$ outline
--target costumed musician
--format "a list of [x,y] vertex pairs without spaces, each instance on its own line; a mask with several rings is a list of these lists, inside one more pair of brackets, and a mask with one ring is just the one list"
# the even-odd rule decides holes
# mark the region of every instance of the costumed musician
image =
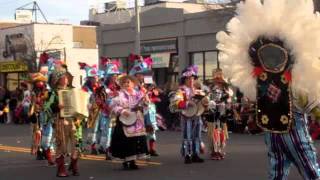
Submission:
[[110,153],[110,148],[112,131],[115,119],[113,114],[111,113],[111,109],[110,105],[111,105],[113,99],[118,96],[118,94],[120,87],[118,84],[118,77],[121,73],[119,67],[120,69],[120,60],[116,59],[117,60],[113,60],[106,58],[102,58],[102,64],[105,65],[103,86],[101,86],[97,89],[96,94],[102,97],[98,99],[97,102],[100,108],[99,123],[97,123],[100,134],[100,143],[99,141],[101,152],[106,154],[106,160],[111,160]]
[[[170,110],[173,112],[180,112],[180,117],[182,128],[182,133],[183,135],[181,151],[182,155],[184,158],[184,163],[189,164],[194,162],[197,163],[201,163],[205,161],[201,158],[199,156],[201,148],[201,135],[202,125],[201,114],[198,114],[200,104],[196,104],[195,101],[199,101],[195,90],[194,81],[198,76],[198,70],[196,66],[191,66],[186,68],[186,69],[182,71],[182,76],[180,80],[181,85],[175,94],[170,100]],[[201,100],[203,97],[201,95]]]
[[57,177],[64,177],[68,176],[65,167],[65,156],[68,152],[68,147],[71,146],[71,154],[70,158],[71,160],[70,164],[69,169],[72,173],[73,176],[79,176],[78,161],[79,157],[79,153],[80,153],[78,148],[79,144],[77,141],[77,133],[79,129],[81,122],[79,117],[75,116],[66,118],[62,117],[60,113],[65,109],[64,105],[59,103],[59,99],[62,98],[58,96],[58,91],[63,90],[72,90],[72,82],[73,76],[67,71],[67,67],[62,61],[55,61],[55,66],[53,71],[49,77],[49,84],[55,96],[54,102],[52,103],[51,107],[53,114],[54,118],[54,130],[56,146],[56,151]]
[[100,99],[104,97],[105,93],[103,91],[98,91],[100,92],[98,95],[96,91],[102,86],[99,82],[99,72],[96,65],[91,65],[91,66],[85,63],[81,62],[79,62],[80,69],[85,71],[85,81],[81,89],[90,94],[89,101],[88,112],[89,110],[89,117],[87,118],[87,122],[86,124],[89,131],[88,132],[87,139],[90,144],[90,150],[91,154],[96,155],[98,154],[99,147],[97,148],[98,144],[99,146],[100,139],[99,122],[99,115],[101,111],[101,103],[99,107],[99,102],[105,101]]
[[118,96],[114,98],[111,105],[112,109],[112,112],[116,114],[117,116],[116,124],[113,130],[111,142],[111,153],[113,157],[119,158],[123,160],[123,167],[125,170],[134,169],[138,169],[136,162],[137,159],[146,158],[147,149],[145,124],[143,112],[145,108],[147,102],[144,92],[140,91],[135,88],[138,83],[135,77],[127,75],[123,75],[119,80],[119,82],[121,89]]
[[156,132],[158,128],[156,117],[157,111],[156,113],[156,108],[155,103],[160,101],[160,99],[154,96],[157,94],[156,89],[152,88],[154,87],[154,83],[152,77],[152,65],[153,61],[150,57],[144,58],[141,56],[131,54],[129,58],[130,60],[134,61],[134,64],[132,68],[129,73],[131,76],[135,76],[139,82],[138,86],[136,88],[144,93],[148,98],[149,102],[148,101],[148,105],[144,110],[144,117],[147,133],[148,149],[148,153],[152,156],[159,156],[159,155],[156,150]]
[[210,85],[210,97],[209,95],[210,101],[208,110],[203,117],[206,119],[208,128],[208,136],[211,154],[211,160],[222,160],[225,156],[225,152],[226,142],[228,138],[227,119],[226,115],[228,103],[229,96],[228,89],[228,85],[224,79],[221,69],[218,68],[213,70],[212,77],[213,75],[213,81]]
[[46,85],[47,79],[42,73],[34,73],[30,75],[30,82],[32,86],[31,103],[28,115],[33,127],[33,139],[32,152],[36,151],[37,160],[41,160],[48,159],[48,165],[54,165],[51,155],[51,149],[50,151],[52,140],[52,125],[47,121],[51,121],[49,113],[47,117],[46,111],[45,104],[48,99],[49,93]]
[[251,100],[256,100],[256,117],[257,125],[265,131],[265,141],[268,151],[269,166],[268,171],[268,180],[280,180],[287,179],[292,165],[296,166],[303,179],[313,180],[320,179],[320,170],[315,149],[307,128],[307,115],[319,112],[320,84],[312,79],[320,76],[319,59],[320,55],[319,51],[320,43],[318,36],[320,27],[318,14],[314,12],[313,1],[298,0],[294,1],[281,0],[277,1],[271,0],[252,0],[242,2],[238,7],[236,16],[230,20],[227,26],[228,33],[222,32],[217,33],[218,47],[220,51],[220,62],[229,74],[232,84],[240,88],[241,92]]

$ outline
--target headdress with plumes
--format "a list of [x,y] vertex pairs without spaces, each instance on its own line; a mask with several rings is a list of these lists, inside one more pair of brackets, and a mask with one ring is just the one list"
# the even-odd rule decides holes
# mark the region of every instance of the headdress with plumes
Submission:
[[121,74],[120,68],[121,64],[119,59],[115,59],[113,60],[105,57],[101,57],[101,64],[105,67],[104,74],[105,77],[109,77],[113,75],[117,75]]
[[227,32],[221,32],[217,33],[217,37],[218,43],[217,47],[220,51],[219,56],[220,64],[226,75],[230,80],[233,85],[238,86],[243,93],[252,100],[256,98],[256,87],[257,82],[255,77],[262,69],[256,69],[251,60],[249,53],[252,43],[256,42],[258,38],[267,39],[278,39],[283,42],[283,46],[287,49],[294,63],[290,74],[287,74],[287,79],[291,80],[291,85],[294,91],[301,91],[306,93],[313,99],[320,97],[320,82],[313,79],[320,76],[320,38],[318,38],[320,31],[320,23],[319,14],[314,12],[313,1],[301,0],[265,0],[262,2],[259,0],[247,0],[237,5],[236,16],[231,19],[227,25]]
[[79,64],[81,70],[85,70],[86,74],[86,77],[96,77],[98,76],[98,72],[97,65],[93,65],[91,66],[85,63],[81,62],[77,63]]
[[151,72],[152,68],[153,61],[151,57],[143,58],[143,57],[138,55],[130,54],[129,56],[129,60],[132,62],[134,62],[134,64],[129,73],[131,75],[142,74],[146,74]]
[[192,65],[188,67],[187,67],[183,70],[181,75],[180,82],[181,85],[186,83],[185,82],[185,81],[187,77],[191,77],[192,76],[196,78],[197,80],[198,76],[198,66],[196,65]]
[[192,65],[188,67],[183,70],[182,73],[181,77],[188,77],[193,76],[197,78],[198,76],[198,66],[194,65]]
[[72,78],[73,78],[71,74],[67,71],[67,66],[61,61],[57,60],[55,61],[54,62],[54,67],[49,76],[49,84],[50,88],[56,88],[58,82],[61,77],[65,76],[69,79],[69,83],[72,83]]

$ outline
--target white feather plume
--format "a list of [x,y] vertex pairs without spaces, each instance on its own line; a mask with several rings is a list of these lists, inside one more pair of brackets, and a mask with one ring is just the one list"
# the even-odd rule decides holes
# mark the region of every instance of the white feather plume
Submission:
[[277,37],[283,41],[293,57],[295,62],[292,72],[292,88],[296,91],[302,91],[308,94],[311,99],[320,99],[320,81],[316,79],[320,77],[320,38],[318,37],[320,33],[320,17],[319,13],[314,13],[313,1],[307,0],[265,0],[262,4],[260,0],[248,0],[241,2],[237,5],[237,15],[228,22],[227,27],[227,32],[221,32],[217,33],[217,48],[221,51],[219,58],[221,66],[224,70],[225,75],[229,78],[234,85],[239,87],[242,92],[249,98],[253,100],[256,99],[256,78],[252,76],[253,68],[248,52],[250,44],[260,36],[273,37]]

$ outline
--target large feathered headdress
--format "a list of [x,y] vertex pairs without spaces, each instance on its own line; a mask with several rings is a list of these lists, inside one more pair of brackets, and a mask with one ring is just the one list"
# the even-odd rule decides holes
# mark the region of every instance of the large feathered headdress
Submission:
[[105,77],[109,77],[113,75],[120,75],[121,73],[120,68],[121,64],[119,59],[112,59],[104,57],[101,57],[101,63],[104,67],[105,65],[104,75]]
[[292,69],[292,74],[287,76],[289,77],[293,90],[308,93],[310,98],[320,98],[320,81],[313,79],[320,76],[320,38],[318,38],[320,31],[320,23],[319,14],[314,12],[313,1],[307,0],[265,0],[262,2],[259,0],[246,0],[245,2],[241,2],[237,5],[236,16],[230,20],[227,26],[227,32],[221,32],[217,33],[217,37],[218,43],[217,47],[221,52],[219,55],[220,64],[226,75],[230,79],[232,84],[238,86],[243,93],[251,99],[256,99],[256,88],[251,88],[256,86],[256,78],[253,76],[259,73],[259,69],[255,69],[250,60],[249,49],[254,42],[261,37],[280,40],[288,51],[294,63]]
[[143,58],[143,57],[138,55],[130,54],[129,56],[129,60],[132,62],[134,62],[134,64],[129,73],[131,75],[142,74],[146,74],[151,72],[152,70],[152,66],[153,62],[152,58],[148,57],[147,58]]

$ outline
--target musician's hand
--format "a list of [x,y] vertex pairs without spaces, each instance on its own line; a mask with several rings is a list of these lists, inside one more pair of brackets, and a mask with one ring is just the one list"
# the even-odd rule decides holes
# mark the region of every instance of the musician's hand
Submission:
[[130,115],[128,111],[126,110],[125,109],[122,113],[122,115],[125,115],[123,116],[128,117]]
[[149,125],[147,126],[146,127],[146,132],[151,133],[154,131],[153,127]]

